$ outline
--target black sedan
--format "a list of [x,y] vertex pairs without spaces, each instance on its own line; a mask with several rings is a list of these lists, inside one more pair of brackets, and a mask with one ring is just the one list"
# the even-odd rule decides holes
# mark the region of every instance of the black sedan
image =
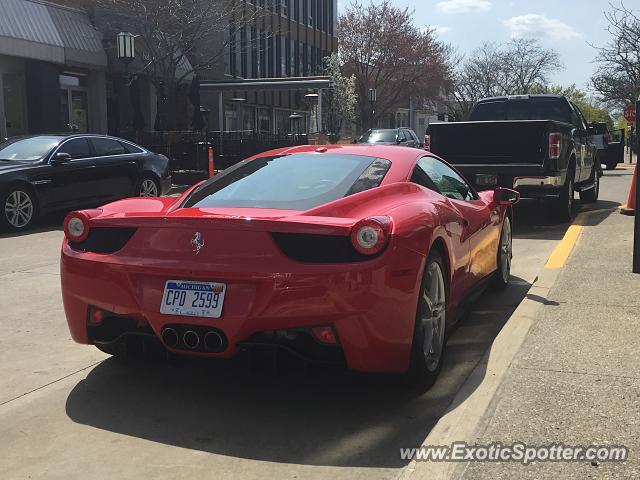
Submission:
[[37,135],[12,138],[0,144],[0,228],[12,231],[20,231],[28,228],[37,216],[50,212],[96,206],[129,196],[157,196],[167,193],[171,187],[171,180],[168,160],[165,156],[153,153],[126,140],[102,135]]
[[414,131],[408,128],[404,128],[391,129],[371,129],[364,133],[355,143],[359,143],[381,145],[399,145],[417,148],[422,148],[423,146]]

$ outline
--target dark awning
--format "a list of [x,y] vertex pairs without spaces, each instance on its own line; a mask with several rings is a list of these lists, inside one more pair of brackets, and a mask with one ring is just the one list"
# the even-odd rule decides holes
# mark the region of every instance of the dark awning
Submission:
[[93,26],[86,14],[78,10],[33,0],[2,0],[2,15],[0,15],[0,54],[33,59],[75,66],[89,66],[107,68],[107,59],[102,44],[102,36]]

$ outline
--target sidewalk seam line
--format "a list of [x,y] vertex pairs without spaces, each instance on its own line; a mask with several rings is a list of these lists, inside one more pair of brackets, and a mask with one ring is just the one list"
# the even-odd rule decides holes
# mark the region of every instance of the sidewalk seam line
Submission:
[[97,365],[103,361],[103,359],[92,364],[61,377],[46,384],[12,398],[1,403],[0,402],[0,407],[26,396],[66,379],[76,374],[93,367]]
[[522,367],[515,365],[515,368],[521,370],[536,371],[545,372],[560,373],[576,375],[593,376],[611,378],[627,379],[636,380],[640,380],[640,376],[629,376],[609,374],[603,374],[587,372],[582,372],[567,370],[563,370],[543,368]]

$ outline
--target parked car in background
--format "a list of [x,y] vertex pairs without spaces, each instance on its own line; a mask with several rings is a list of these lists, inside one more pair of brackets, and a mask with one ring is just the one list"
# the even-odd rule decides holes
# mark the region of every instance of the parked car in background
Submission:
[[601,164],[607,165],[607,169],[611,169],[616,167],[609,168],[609,164],[607,161],[607,155],[608,145],[611,140],[611,135],[609,131],[608,126],[605,122],[592,122],[588,124],[591,131],[591,137],[597,149],[597,161]]
[[618,129],[610,132],[610,139],[608,143],[607,142],[606,156],[600,160],[606,165],[607,170],[612,170],[616,168],[619,163],[624,163],[625,149],[625,129]]
[[534,198],[553,203],[553,210],[561,221],[569,221],[572,215],[575,191],[579,193],[581,202],[590,203],[597,201],[599,190],[599,179],[602,174],[595,146],[591,137],[592,133],[578,107],[565,97],[556,95],[517,95],[482,99],[475,105],[468,122],[440,123],[431,123],[428,128],[430,150],[456,166],[479,190],[492,189],[498,186],[513,188],[519,191],[523,198]]
[[100,135],[39,135],[11,138],[0,144],[0,228],[17,232],[29,228],[38,216],[49,212],[95,206],[130,196],[157,196],[167,193],[171,187],[169,164],[167,157],[153,153],[133,143],[118,138]]
[[393,146],[301,146],[269,151],[233,166],[175,198],[121,200],[96,209],[73,212],[66,217],[61,260],[61,287],[67,320],[73,339],[119,357],[156,344],[178,355],[231,358],[240,350],[271,348],[289,350],[311,361],[338,363],[357,371],[404,374],[411,385],[423,389],[432,385],[441,369],[447,334],[473,298],[489,283],[500,289],[509,283],[512,254],[512,205],[520,198],[517,192],[503,188],[477,193],[449,164],[425,151]]
[[423,145],[418,138],[414,131],[408,128],[398,128],[396,129],[370,129],[357,140],[356,143],[372,144],[377,145],[399,145],[417,148],[422,148]]

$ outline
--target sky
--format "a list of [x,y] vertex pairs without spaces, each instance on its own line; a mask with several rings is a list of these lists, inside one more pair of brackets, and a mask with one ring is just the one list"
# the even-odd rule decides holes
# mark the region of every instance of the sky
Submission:
[[[398,7],[414,9],[415,24],[419,27],[430,26],[435,28],[439,39],[452,45],[460,54],[467,54],[484,41],[507,42],[512,38],[522,37],[537,38],[543,46],[556,49],[565,68],[550,76],[552,83],[567,86],[574,84],[580,88],[589,90],[589,80],[595,69],[594,59],[597,52],[590,44],[600,46],[606,44],[610,38],[606,28],[607,24],[602,12],[609,9],[609,0],[537,0],[533,1],[515,0],[391,0]],[[350,0],[339,0],[339,11],[348,5]],[[626,0],[627,7],[633,7],[637,0]],[[365,5],[369,0],[361,0]]]

